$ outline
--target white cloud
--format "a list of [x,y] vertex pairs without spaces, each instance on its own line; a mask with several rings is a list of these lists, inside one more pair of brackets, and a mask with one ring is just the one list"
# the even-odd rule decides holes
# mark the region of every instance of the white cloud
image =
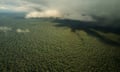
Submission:
[[13,29],[11,27],[3,26],[0,27],[0,32],[4,32],[11,31]]
[[26,18],[35,18],[48,17],[62,17],[62,15],[58,10],[50,9],[51,10],[40,11],[42,12],[37,11],[31,12],[26,15]]
[[17,31],[15,32],[20,33],[27,33],[31,31],[28,29],[21,29],[19,28],[15,30]]
[[4,6],[0,6],[0,9],[4,10],[8,9],[8,8]]

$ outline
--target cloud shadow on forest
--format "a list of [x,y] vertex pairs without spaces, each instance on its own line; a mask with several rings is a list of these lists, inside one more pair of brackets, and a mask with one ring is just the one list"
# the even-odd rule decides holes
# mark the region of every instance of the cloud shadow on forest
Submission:
[[[77,34],[76,32],[77,30],[81,30],[87,33],[87,34],[97,38],[102,42],[105,43],[116,46],[120,46],[120,43],[116,41],[114,41],[98,33],[97,31],[104,33],[112,33],[118,35],[120,35],[120,23],[118,19],[116,19],[111,22],[110,21],[107,25],[104,18],[94,17],[96,21],[94,22],[82,21],[78,20],[64,19],[56,19],[52,21],[58,24],[54,25],[57,27],[66,27],[70,28],[71,32],[73,32]],[[114,24],[118,24],[118,26],[113,26]]]

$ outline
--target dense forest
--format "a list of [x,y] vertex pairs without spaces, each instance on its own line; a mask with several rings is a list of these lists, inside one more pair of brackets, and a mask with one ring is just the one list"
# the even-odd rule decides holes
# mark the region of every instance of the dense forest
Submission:
[[113,26],[114,22],[116,25],[120,23],[118,19],[114,21],[110,23],[112,24],[102,24],[104,23],[104,19],[100,18],[95,18],[98,20],[95,22],[87,22],[75,20],[65,19],[44,18],[34,19],[25,19],[23,13],[16,14],[14,13],[0,13],[0,72],[119,72],[120,70],[120,34],[119,29],[120,31],[120,26]]

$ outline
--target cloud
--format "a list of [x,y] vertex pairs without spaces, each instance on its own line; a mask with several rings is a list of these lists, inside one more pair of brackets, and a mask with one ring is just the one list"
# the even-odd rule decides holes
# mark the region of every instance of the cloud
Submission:
[[2,6],[1,7],[0,5],[0,9],[5,10],[9,8]]
[[0,6],[0,10],[5,10],[18,12],[28,12],[26,11],[31,10],[27,7],[20,6],[18,7],[11,6],[5,5],[7,6]]
[[[0,10],[6,9],[9,10],[21,12],[25,12],[29,13],[25,16],[28,17],[43,17],[43,16],[46,17],[50,16],[50,14],[46,14],[45,12],[47,11],[51,11],[51,16],[52,15],[53,15],[52,13],[55,13],[50,10],[55,10],[59,13],[65,18],[69,18],[81,20],[86,20],[84,19],[89,20],[93,18],[89,16],[93,15],[100,16],[110,18],[120,18],[120,7],[119,9],[120,3],[119,5],[120,1],[120,0],[103,0],[105,1],[101,0],[13,0],[15,1],[11,0],[0,0]],[[84,14],[87,16],[82,16],[82,14]],[[57,14],[56,16],[58,16]]]
[[[95,20],[91,17],[94,16],[109,18],[113,18],[112,19],[116,18],[120,18],[120,7],[119,9],[120,3],[119,5],[120,1],[120,0],[103,0],[105,1],[101,0],[30,0],[27,2],[31,2],[37,5],[42,5],[44,8],[37,6],[39,7],[36,10],[35,8],[35,12],[39,12],[40,13],[45,11],[46,10],[54,9],[55,10],[59,11],[59,13],[61,13],[64,18],[74,19],[87,21],[91,21]],[[33,13],[31,12],[30,11],[27,15],[27,16]],[[33,17],[37,17],[37,18],[39,17],[35,15],[37,14],[34,15],[36,16],[32,15]],[[37,10],[40,9],[41,9],[42,8],[42,11]],[[86,16],[81,16],[84,14]]]
[[[4,33],[11,31],[12,31],[12,27],[2,26],[0,26],[0,32],[6,32]],[[17,31],[15,32],[20,33],[27,33],[31,31],[28,29],[23,29],[19,28],[15,30]]]
[[10,27],[4,26],[0,26],[0,32],[4,32],[11,31],[13,29]]
[[43,6],[39,5],[23,0],[14,0],[16,1],[8,0],[3,0],[5,1],[0,1],[0,10],[6,10],[18,12],[27,12],[34,11],[38,8]]
[[28,0],[31,2],[37,4],[42,4],[47,7],[50,8],[58,9],[64,12],[70,13],[74,13],[72,12],[77,13],[85,13],[100,14],[110,14],[117,11],[120,11],[120,9],[117,7],[120,6],[119,4],[120,0],[103,0],[105,1],[101,0]]
[[19,28],[15,30],[17,31],[15,32],[20,33],[27,33],[31,31],[28,29],[21,29]]
[[41,12],[37,11],[31,12],[26,15],[26,18],[35,18],[48,17],[62,17],[62,14],[57,10],[52,9],[54,10],[52,10],[51,8],[50,10],[40,11]]

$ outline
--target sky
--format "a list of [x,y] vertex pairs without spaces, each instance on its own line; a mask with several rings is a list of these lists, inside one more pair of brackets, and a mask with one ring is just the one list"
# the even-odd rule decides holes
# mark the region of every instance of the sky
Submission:
[[[0,0],[0,11],[9,12],[11,11],[16,12],[26,12],[27,14],[26,16],[27,18],[32,17],[47,17],[51,16],[56,17],[61,17],[77,19],[83,19],[92,20],[91,15],[99,16],[103,17],[112,18],[119,18],[120,16],[120,7],[119,9],[120,5],[120,0]],[[84,18],[83,16],[84,14]]]

